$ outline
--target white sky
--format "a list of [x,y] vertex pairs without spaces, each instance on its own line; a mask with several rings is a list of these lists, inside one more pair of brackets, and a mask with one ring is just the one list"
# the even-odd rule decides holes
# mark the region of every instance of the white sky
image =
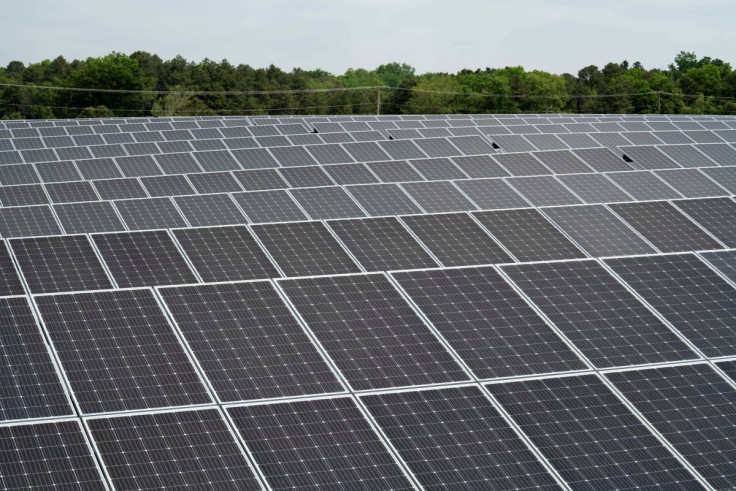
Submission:
[[140,49],[170,59],[179,54],[190,60],[214,59],[265,67],[272,63],[287,71],[294,67],[309,69],[320,68],[340,75],[349,67],[371,69],[394,60],[411,64],[419,73],[516,65],[558,73],[573,73],[590,64],[601,66],[610,61],[641,61],[646,68],[665,68],[680,50],[694,51],[700,56],[709,56],[736,64],[736,0],[492,0],[169,0],[21,0],[3,4],[0,31],[0,65],[5,66],[10,61],[36,62],[62,55],[68,60],[104,55],[114,50],[128,54]]

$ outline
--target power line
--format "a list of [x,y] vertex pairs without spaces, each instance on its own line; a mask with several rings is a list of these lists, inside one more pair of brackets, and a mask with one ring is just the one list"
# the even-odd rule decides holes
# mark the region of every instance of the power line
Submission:
[[690,98],[699,98],[704,97],[714,100],[736,100],[736,97],[706,96],[699,94],[684,94],[661,91],[654,91],[630,93],[600,94],[516,94],[498,93],[494,94],[465,91],[441,91],[420,89],[408,87],[374,86],[297,89],[269,90],[244,90],[212,91],[190,90],[152,90],[110,89],[38,85],[0,83],[0,87],[21,88],[40,90],[49,90],[96,93],[154,95],[201,95],[205,96],[226,95],[269,95],[311,93],[320,93],[387,90],[440,95],[469,96],[492,98],[527,99],[551,99],[555,98],[568,99],[591,99],[656,95]]

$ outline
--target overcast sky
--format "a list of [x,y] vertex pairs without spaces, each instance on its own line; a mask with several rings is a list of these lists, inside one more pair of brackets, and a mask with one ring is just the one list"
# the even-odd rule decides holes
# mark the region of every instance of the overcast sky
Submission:
[[575,72],[584,66],[622,60],[641,61],[646,68],[665,67],[680,50],[694,51],[700,56],[711,56],[736,64],[736,0],[507,0],[257,0],[25,0],[4,3],[0,31],[0,66],[14,60],[36,62],[62,55],[69,60],[101,55],[114,51],[129,53],[141,49],[169,59],[179,54],[195,62],[207,58],[264,67],[272,63],[286,70],[320,68],[339,74],[351,67],[371,69],[391,61],[406,62],[417,68],[418,73],[516,65],[558,73]]

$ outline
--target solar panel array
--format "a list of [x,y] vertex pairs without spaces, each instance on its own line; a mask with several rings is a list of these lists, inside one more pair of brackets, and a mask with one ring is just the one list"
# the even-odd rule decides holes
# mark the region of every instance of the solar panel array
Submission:
[[731,489],[736,485],[736,117],[542,114],[538,115],[454,115],[146,118],[0,122],[0,488],[129,489],[424,489],[616,489],[645,487]]

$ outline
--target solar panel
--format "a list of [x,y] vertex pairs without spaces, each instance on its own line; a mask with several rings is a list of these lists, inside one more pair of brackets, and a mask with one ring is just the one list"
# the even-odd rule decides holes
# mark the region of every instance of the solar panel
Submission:
[[113,484],[120,489],[160,489],[198,487],[211,487],[219,489],[262,489],[234,436],[218,411],[212,408],[193,411],[167,412],[87,420],[91,435]]
[[140,178],[140,182],[145,188],[149,196],[154,197],[164,197],[197,194],[187,177],[183,175],[166,175],[164,176],[157,176]]
[[467,199],[460,190],[448,181],[433,181],[429,182],[403,183],[402,187],[427,213],[447,212],[476,210],[476,206]]
[[656,253],[655,249],[609,210],[602,205],[590,205],[547,208],[543,209],[544,214],[569,236],[585,251],[593,257],[646,254]]
[[635,291],[658,311],[705,355],[710,357],[729,356],[736,353],[734,327],[736,323],[736,289],[693,254],[672,255],[609,259],[605,262]]
[[78,421],[62,421],[0,427],[0,485],[5,489],[54,489],[103,490],[108,489]]
[[0,201],[4,207],[17,206],[26,206],[44,204],[49,204],[49,199],[43,186],[39,184],[32,184],[28,185],[0,186]]
[[424,179],[407,161],[383,161],[379,162],[371,162],[365,164],[383,183],[398,182],[424,181]]
[[489,155],[476,155],[464,157],[453,157],[451,160],[466,174],[471,178],[489,178],[510,176],[510,174],[504,169]]
[[423,486],[428,489],[446,488],[525,489],[558,489],[555,480],[477,387],[462,387],[366,396],[361,398],[381,428]]
[[448,158],[431,158],[429,159],[411,160],[410,163],[426,180],[433,181],[440,180],[463,179],[468,176],[463,172]]
[[420,158],[424,158],[428,156],[411,140],[385,140],[376,142],[382,149],[384,151],[389,154],[392,159],[396,160]]
[[341,145],[337,144],[324,144],[320,145],[308,145],[305,148],[314,158],[319,164],[330,164],[351,163],[355,160],[345,151]]
[[360,141],[356,143],[347,143],[342,146],[353,156],[356,161],[360,162],[383,161],[390,159],[390,156],[385,152],[374,141]]
[[736,218],[736,202],[728,198],[714,198],[708,199],[678,200],[673,202],[676,206],[708,231],[715,237],[722,242],[728,247],[736,247],[736,223],[733,218]]
[[280,173],[291,187],[303,187],[328,186],[336,184],[332,180],[320,166],[307,166],[303,167],[294,167],[279,169]]
[[643,236],[662,252],[682,252],[687,251],[721,249],[722,246],[681,213],[668,202],[657,202],[627,203],[610,205],[611,209],[619,215]]
[[522,209],[518,210],[504,210],[473,213],[478,221],[512,254],[521,262],[530,261],[565,259],[585,257],[584,253],[548,221],[536,209]]
[[563,174],[586,173],[591,172],[591,168],[581,160],[568,150],[559,150],[557,151],[538,152],[533,155],[538,159],[556,174]]
[[545,175],[553,173],[539,161],[535,159],[532,153],[519,153],[517,154],[497,154],[492,157],[497,161],[510,173],[514,176],[522,176]]
[[449,137],[448,140],[465,155],[472,156],[478,155],[479,156],[495,153],[495,149],[482,137],[475,135],[471,135],[467,136],[459,136]]
[[733,488],[736,483],[736,447],[730,435],[736,423],[736,390],[711,368],[707,365],[701,364],[648,369],[606,374],[608,378],[669,442],[714,488],[721,489]]
[[43,293],[114,288],[86,236],[82,235],[74,236],[60,236],[12,239],[9,243],[30,291],[34,293]]
[[696,198],[729,195],[728,191],[721,187],[697,169],[681,169],[677,170],[670,170],[656,171],[657,176],[679,192],[683,196],[687,198]]
[[329,226],[366,271],[382,271],[434,267],[438,265],[433,259],[394,216],[384,218],[328,221]]
[[347,397],[286,402],[278,404],[230,407],[227,411],[266,478],[272,489],[328,488],[337,489],[413,489],[412,485],[381,440],[353,401]]
[[724,143],[718,143],[714,144],[698,144],[694,145],[695,148],[706,155],[718,165],[727,166],[736,165],[736,149]]
[[360,272],[359,268],[322,222],[295,222],[280,224],[254,225],[251,229],[286,276],[300,276],[351,273]]
[[123,288],[190,283],[196,283],[197,279],[190,269],[187,263],[166,231],[147,231],[143,232],[104,234],[96,234],[91,236],[94,243],[118,286]]
[[360,184],[378,183],[379,179],[362,164],[336,164],[322,167],[328,175],[339,185]]
[[492,267],[485,267],[391,273],[392,275],[477,377],[483,379],[585,369],[585,365],[578,357]]
[[649,171],[633,171],[631,172],[625,172],[607,173],[606,176],[625,191],[637,200],[650,200],[673,199],[682,197],[683,196],[654,173]]
[[279,273],[251,235],[246,227],[240,226],[176,229],[171,231],[201,278],[207,282],[260,279],[278,277]]
[[208,194],[204,195],[181,196],[172,198],[176,205],[191,226],[204,226],[227,225],[247,223],[247,220],[237,205],[228,194]]
[[197,151],[192,153],[193,157],[197,160],[201,167],[206,171],[220,171],[237,170],[242,169],[231,153],[226,150],[211,150],[209,151]]
[[608,148],[589,148],[585,149],[573,150],[572,152],[597,172],[611,172],[632,170],[632,167],[621,158],[615,154]]
[[690,168],[691,167],[706,167],[714,165],[714,162],[705,155],[697,150],[693,145],[665,145],[657,147],[657,148],[682,167]]
[[282,167],[313,165],[318,164],[305,149],[304,147],[293,146],[285,147],[271,147],[270,152]]
[[596,375],[582,375],[573,377],[513,382],[487,385],[488,389],[564,479],[574,488],[615,489],[653,488],[661,486],[676,488],[700,488],[698,482],[669,451],[631,412]]
[[278,189],[286,189],[288,185],[277,171],[273,169],[257,169],[253,170],[236,171],[232,173],[246,191],[254,191]]
[[579,204],[583,202],[569,190],[559,181],[555,180],[554,176],[532,176],[528,177],[520,177],[508,178],[506,181],[531,203],[536,206],[547,206],[560,205]]
[[38,296],[34,299],[72,391],[76,403],[84,414],[211,403],[211,399],[169,323],[149,289],[139,289]]
[[696,357],[686,344],[596,261],[575,261],[504,266],[503,270],[579,350],[598,368],[602,368],[692,359]]
[[73,203],[58,205],[54,205],[53,209],[64,229],[66,233],[72,234],[116,231],[125,230],[125,226],[122,223],[111,203],[107,201],[101,201],[97,202]]
[[130,230],[140,230],[153,229],[172,228],[185,226],[186,224],[182,216],[169,198],[160,197],[158,198],[119,200],[113,202],[117,210]]
[[594,173],[596,174],[571,174],[554,176],[562,183],[586,203],[600,203],[630,201],[634,199],[617,185],[607,178],[605,174]]
[[723,251],[719,251],[700,253],[699,255],[704,258],[718,271],[732,282],[736,284],[736,251],[730,250]]
[[512,258],[468,215],[463,213],[455,214],[419,215],[401,217],[402,220],[444,266],[459,266],[513,262]]
[[521,136],[517,135],[513,135],[495,134],[491,133],[490,139],[503,150],[507,152],[527,152],[537,150],[535,147]]
[[293,199],[291,195],[284,190],[271,190],[269,191],[234,193],[231,195],[240,208],[245,214],[250,222],[255,223],[276,222],[280,221],[303,220],[307,218],[303,210]]
[[221,402],[229,402],[339,392],[345,391],[342,386],[271,284],[266,281],[163,288],[158,290]]
[[304,188],[294,189],[289,191],[305,212],[313,219],[328,219],[361,217],[366,216],[365,212],[359,206],[341,186],[332,186],[330,187]]
[[238,192],[244,190],[230,172],[213,172],[211,173],[198,173],[186,175],[188,180],[199,194]]
[[372,274],[286,280],[278,280],[280,285],[298,312],[352,388],[360,390],[463,381],[469,378],[383,274]]
[[42,334],[27,299],[23,297],[0,297],[0,321],[3,327],[2,339],[4,344],[0,352],[0,367],[3,373],[3,391],[0,395],[0,421],[73,415],[69,399],[56,371]]
[[[248,169],[271,168],[279,167],[279,164],[274,157],[274,155],[264,148],[251,148],[247,149],[240,149],[231,151],[232,154],[243,169]],[[306,162],[310,164],[314,162]]]
[[148,196],[146,191],[138,180],[133,178],[125,178],[123,179],[101,180],[92,181],[93,186],[100,197],[104,200],[113,200],[124,199],[143,198]]

